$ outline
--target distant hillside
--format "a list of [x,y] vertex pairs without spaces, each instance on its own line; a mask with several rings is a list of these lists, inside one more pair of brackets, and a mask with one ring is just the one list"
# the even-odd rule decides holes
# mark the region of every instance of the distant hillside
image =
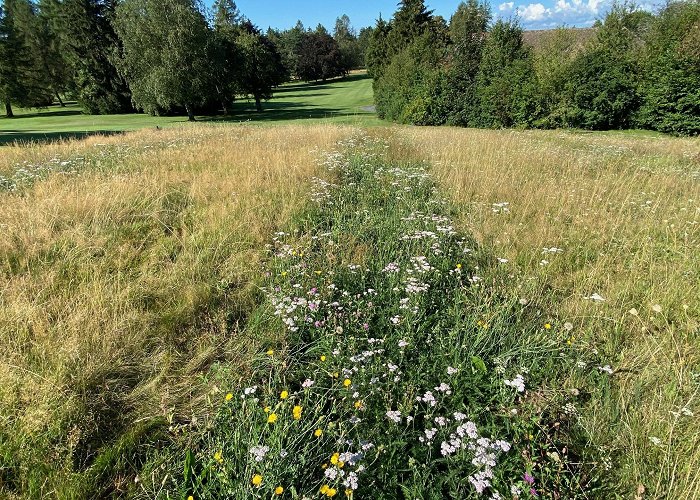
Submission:
[[[548,30],[532,30],[524,32],[523,36],[525,44],[535,49],[540,48],[548,39],[557,33],[558,29],[552,29]],[[560,28],[572,33],[577,39],[579,45],[584,45],[595,36],[596,28]]]

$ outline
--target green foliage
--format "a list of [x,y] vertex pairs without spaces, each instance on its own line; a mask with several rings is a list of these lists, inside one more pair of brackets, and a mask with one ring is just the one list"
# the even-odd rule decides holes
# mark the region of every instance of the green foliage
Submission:
[[667,5],[655,19],[646,41],[646,48],[642,74],[644,78],[642,83],[643,101],[637,120],[640,125],[664,132],[679,134],[700,134],[700,2],[675,2]]
[[364,66],[364,52],[359,42],[357,34],[351,24],[350,19],[346,14],[337,19],[333,34],[333,38],[338,44],[341,55],[342,63],[342,67],[348,70],[360,68]]
[[368,71],[368,74],[378,81],[382,76],[387,63],[389,47],[388,36],[391,29],[390,25],[380,17],[377,21],[376,25],[368,35],[368,45],[365,54],[365,65]]
[[532,108],[530,100],[532,84],[532,64],[529,51],[523,44],[522,30],[515,22],[498,20],[492,27],[483,48],[482,60],[476,79],[476,98],[479,109],[478,114],[475,118],[477,124],[487,127],[509,127],[520,124],[527,124],[528,116],[527,110]]
[[120,76],[113,62],[117,55],[118,39],[112,25],[116,1],[86,0],[65,0],[60,4],[58,24],[58,30],[62,52],[73,76],[71,88],[84,111],[91,114],[106,114],[133,111],[130,91],[125,80]]
[[567,79],[565,92],[569,105],[565,113],[566,124],[570,126],[595,130],[618,129],[630,127],[632,115],[637,109],[639,102],[634,75],[634,67],[630,62],[615,56],[611,52],[604,49],[597,49],[582,54],[573,62]]
[[302,37],[298,49],[298,53],[296,73],[299,78],[306,81],[323,80],[346,74],[349,69],[346,65],[341,50],[337,41],[327,33],[311,32],[307,32]]
[[122,52],[118,60],[119,68],[131,88],[135,105],[151,114],[167,112],[178,106],[185,108],[191,121],[194,117],[194,108],[204,102],[211,85],[211,72],[208,63],[209,32],[204,18],[191,0],[126,0],[118,6],[115,27],[122,43]]
[[240,51],[241,63],[239,71],[239,87],[245,93],[254,97],[257,111],[262,111],[262,100],[271,98],[273,88],[281,84],[286,76],[286,70],[282,62],[281,56],[272,42],[248,21],[243,26],[241,32],[236,41],[238,47]]
[[436,125],[444,123],[445,112],[442,97],[442,82],[444,78],[441,71],[435,64],[442,56],[441,51],[432,45],[430,35],[426,33],[404,49],[395,57],[384,71],[382,78],[374,83],[375,101],[379,117],[399,122],[421,125]]

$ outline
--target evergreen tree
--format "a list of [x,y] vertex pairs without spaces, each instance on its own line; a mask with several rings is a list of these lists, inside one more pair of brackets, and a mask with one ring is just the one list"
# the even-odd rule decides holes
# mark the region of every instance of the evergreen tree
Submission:
[[361,67],[363,63],[363,54],[360,48],[357,35],[351,24],[350,19],[346,14],[336,19],[333,37],[338,45],[341,55],[342,65],[347,71]]
[[483,48],[482,59],[477,77],[476,88],[479,110],[474,124],[487,127],[509,127],[528,119],[527,107],[529,102],[525,99],[527,92],[532,92],[532,66],[528,49],[523,45],[522,30],[516,22],[499,20],[492,26]]
[[59,35],[60,25],[59,19],[61,6],[58,0],[38,0],[38,14],[37,51],[41,66],[47,85],[62,107],[65,106],[61,96],[70,86],[70,78]]
[[12,105],[16,104],[25,107],[46,105],[46,94],[37,63],[29,43],[31,38],[29,31],[32,13],[32,5],[25,0],[6,0],[0,11],[0,98],[5,104],[6,117],[10,118],[14,116]]
[[474,0],[460,3],[457,10],[450,20],[450,37],[452,42],[451,63],[449,69],[449,89],[450,115],[447,119],[450,123],[463,126],[473,122],[477,113],[476,92],[476,79],[480,65],[483,46],[486,40],[487,30],[491,17],[490,5]]
[[365,65],[370,76],[376,81],[381,78],[384,70],[388,64],[389,39],[388,39],[391,28],[390,24],[383,20],[380,16],[370,35],[367,49],[365,53]]
[[117,0],[62,0],[60,11],[59,26],[60,46],[73,77],[72,88],[79,103],[88,114],[104,114],[132,111],[130,91],[125,81],[119,74],[113,62],[119,50],[119,41],[111,24]]
[[432,26],[432,11],[428,11],[423,0],[400,0],[399,8],[395,14],[391,24],[391,31],[388,38],[388,44],[391,56],[397,54],[420,36]]
[[286,71],[281,56],[273,43],[248,21],[244,23],[240,34],[237,39],[237,43],[241,56],[241,65],[239,75],[239,86],[242,91],[254,98],[257,112],[262,112],[262,101],[272,97],[272,89],[284,82]]
[[209,58],[209,33],[205,18],[192,0],[126,0],[118,6],[115,27],[123,45],[122,53],[118,60],[119,69],[131,86],[134,104],[148,113],[157,114],[178,107],[184,108],[190,121],[194,121],[194,109],[208,99],[211,86],[211,68]]

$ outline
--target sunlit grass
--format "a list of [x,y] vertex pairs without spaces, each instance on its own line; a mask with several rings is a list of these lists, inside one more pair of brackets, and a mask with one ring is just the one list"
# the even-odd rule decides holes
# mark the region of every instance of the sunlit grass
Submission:
[[[459,220],[493,255],[507,260],[500,269],[510,282],[509,294],[533,302],[551,315],[562,342],[572,342],[592,353],[595,349],[614,371],[612,389],[594,392],[580,420],[592,439],[592,446],[599,446],[618,464],[615,470],[623,496],[637,493],[641,484],[651,497],[694,498],[700,489],[700,433],[697,425],[700,367],[699,323],[700,241],[700,141],[648,135],[496,131],[412,128],[400,132],[415,153],[432,161],[442,188],[463,208]],[[576,376],[560,382],[573,389],[585,387],[585,381]]]

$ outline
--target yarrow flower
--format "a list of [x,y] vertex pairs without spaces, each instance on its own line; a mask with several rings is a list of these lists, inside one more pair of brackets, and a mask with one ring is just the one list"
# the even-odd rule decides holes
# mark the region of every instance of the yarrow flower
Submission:
[[396,423],[400,423],[401,419],[401,412],[399,411],[386,411],[386,416],[391,420]]

